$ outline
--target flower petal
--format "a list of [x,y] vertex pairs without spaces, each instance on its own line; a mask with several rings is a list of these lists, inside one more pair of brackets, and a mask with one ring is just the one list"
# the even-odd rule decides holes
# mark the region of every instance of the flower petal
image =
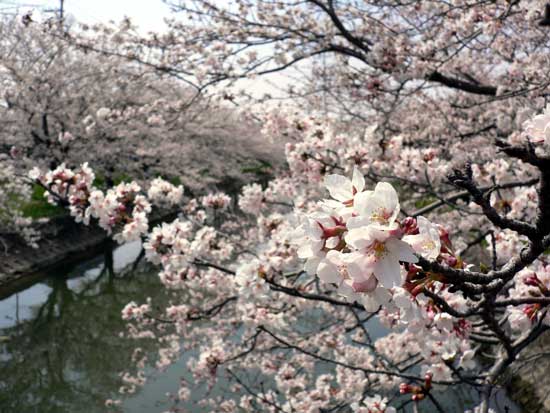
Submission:
[[399,261],[414,263],[418,262],[418,257],[414,253],[413,248],[405,242],[402,241],[395,238],[391,238],[386,241],[386,247],[395,258]]
[[317,274],[319,278],[325,283],[334,283],[338,284],[341,280],[340,272],[337,266],[323,259],[319,264],[317,268]]
[[315,256],[308,259],[307,260],[304,265],[304,270],[310,275],[315,275],[319,264],[321,260],[321,257]]
[[360,227],[349,230],[345,236],[345,241],[354,248],[359,250],[365,248],[372,243],[373,239],[372,238],[368,227]]
[[355,165],[353,172],[352,180],[352,184],[356,191],[358,193],[362,192],[365,186],[365,180],[363,175]]
[[344,202],[353,198],[352,191],[352,185],[351,181],[347,178],[340,175],[332,174],[325,177],[324,183],[330,194],[336,200]]
[[402,280],[399,262],[390,254],[388,254],[376,261],[373,269],[375,275],[378,279],[383,287],[388,289],[394,287],[402,285],[403,280]]

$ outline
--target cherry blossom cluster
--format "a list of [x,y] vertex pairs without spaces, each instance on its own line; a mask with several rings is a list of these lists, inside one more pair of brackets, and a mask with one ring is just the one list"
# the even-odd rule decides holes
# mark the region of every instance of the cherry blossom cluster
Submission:
[[543,143],[547,145],[550,144],[550,107],[548,104],[542,113],[537,115],[532,118],[525,121],[523,125],[524,131],[527,136],[532,139],[533,143],[539,144]]
[[147,257],[151,262],[162,265],[162,271],[159,275],[163,283],[169,288],[180,288],[188,286],[187,281],[197,278],[199,274],[192,265],[197,261],[206,260],[225,261],[231,257],[234,249],[233,245],[212,227],[204,226],[198,228],[192,221],[179,219],[169,224],[165,223],[153,228],[144,246]]
[[511,300],[517,299],[520,304],[522,300],[528,300],[533,299],[533,302],[519,305],[509,309],[510,319],[510,327],[516,331],[524,331],[528,329],[535,323],[540,322],[550,326],[550,318],[545,310],[546,305],[550,302],[550,268],[548,264],[545,260],[541,260],[537,265],[533,266],[518,273],[517,279],[509,295]]
[[96,190],[91,193],[88,200],[90,215],[98,220],[99,226],[106,230],[108,234],[114,233],[113,239],[120,243],[138,240],[149,230],[148,215],[151,211],[151,205],[145,196],[141,194],[141,188],[136,182],[131,183],[122,183],[113,188],[109,189],[105,192]]
[[131,302],[126,305],[122,311],[122,318],[126,320],[137,318],[138,319],[143,318],[145,314],[146,314],[150,311],[151,307],[150,303],[146,304],[138,305],[134,302]]
[[44,194],[50,204],[56,204],[63,201],[68,202],[70,212],[77,222],[82,222],[87,225],[92,215],[89,202],[90,195],[93,190],[93,186],[95,175],[91,168],[85,163],[76,171],[70,169],[63,163],[53,170],[47,171],[44,175],[37,166],[31,170],[28,175],[31,180],[37,182],[48,189]]
[[[139,239],[149,230],[148,215],[151,211],[151,204],[143,194],[140,186],[136,183],[121,183],[116,186],[105,191],[100,190],[94,186],[95,174],[86,162],[79,168],[73,171],[62,164],[54,170],[42,173],[39,168],[35,168],[29,172],[29,178],[43,186],[47,190],[44,194],[51,204],[66,203],[71,214],[76,221],[89,225],[92,218],[96,219],[100,227],[107,231],[117,242],[122,243]],[[158,192],[155,198],[159,198]]]
[[399,201],[395,190],[389,183],[378,183],[373,191],[366,190],[363,175],[355,168],[352,181],[340,175],[328,175],[325,179],[325,185],[333,198],[319,202],[318,210],[301,218],[303,223],[295,232],[295,242],[300,246],[297,253],[305,261],[305,269],[308,273],[317,275],[322,282],[332,287],[349,301],[361,303],[367,311],[374,312],[383,306],[388,326],[404,325],[412,335],[409,340],[427,343],[432,341],[432,345],[419,348],[424,354],[426,364],[424,368],[439,379],[450,378],[453,372],[447,365],[456,360],[461,367],[469,369],[476,365],[470,362],[473,355],[467,340],[468,330],[467,324],[456,323],[450,315],[437,309],[429,299],[422,294],[426,288],[431,289],[436,288],[458,308],[468,309],[466,302],[445,292],[442,277],[422,275],[422,269],[416,265],[419,255],[429,260],[444,262],[453,267],[460,268],[461,264],[450,248],[449,236],[444,230],[423,217],[399,219]]
[[368,397],[363,401],[363,405],[360,405],[357,403],[351,405],[352,411],[355,413],[396,413],[396,409],[387,405],[388,399],[378,395],[373,397]]
[[21,237],[25,243],[35,248],[39,247],[37,243],[40,238],[40,234],[38,230],[32,226],[33,222],[31,218],[25,217],[21,210],[25,203],[30,201],[32,193],[32,187],[22,177],[17,174],[15,166],[7,159],[3,159],[0,154],[0,239],[4,250],[7,249],[7,243],[2,239],[5,237]]
[[205,208],[209,208],[213,210],[222,210],[222,211],[226,209],[230,206],[231,202],[231,197],[224,193],[220,192],[216,193],[211,193],[201,198],[201,203]]
[[441,250],[439,229],[425,218],[398,220],[400,210],[398,196],[394,188],[388,183],[378,183],[373,191],[365,190],[365,181],[359,170],[355,168],[352,181],[340,175],[328,175],[325,179],[325,184],[333,199],[321,202],[319,211],[304,217],[304,222],[297,231],[297,242],[300,246],[298,253],[301,258],[306,259],[306,270],[313,274],[317,274],[324,283],[336,285],[340,293],[352,301],[359,301],[370,311],[375,311],[379,306],[389,303],[392,298],[391,288],[401,288],[405,283],[405,277],[409,268],[418,261],[415,253],[430,259],[438,258]]
[[291,177],[277,177],[269,182],[265,190],[259,183],[254,183],[243,186],[238,199],[238,205],[241,210],[252,215],[256,215],[269,210],[270,206],[277,205],[290,205],[292,202],[298,204],[304,201],[301,195],[303,188],[297,187],[296,183]]
[[181,185],[176,186],[169,182],[161,178],[156,178],[151,181],[147,194],[149,201],[156,205],[163,206],[173,206],[178,205],[182,202],[184,190],[183,186]]

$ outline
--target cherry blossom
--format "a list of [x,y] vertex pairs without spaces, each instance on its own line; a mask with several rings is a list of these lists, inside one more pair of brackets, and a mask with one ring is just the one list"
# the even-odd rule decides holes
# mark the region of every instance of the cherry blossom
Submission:
[[[56,161],[45,171],[33,169],[29,178],[46,189],[49,201],[66,205],[77,221],[99,225],[120,242],[144,237],[147,260],[158,266],[161,282],[172,292],[170,305],[132,304],[125,309],[128,337],[154,338],[159,348],[156,366],[163,370],[182,353],[189,357],[186,368],[197,383],[208,385],[209,393],[196,405],[205,410],[311,411],[349,409],[364,412],[395,412],[402,401],[425,411],[444,410],[437,404],[443,390],[459,385],[475,389],[476,400],[468,400],[466,408],[488,413],[495,384],[504,382],[514,362],[529,362],[526,353],[549,326],[550,274],[545,253],[550,245],[547,87],[548,45],[543,2],[432,3],[307,1],[302,2],[240,1],[223,4],[209,0],[171,3],[184,18],[168,21],[166,33],[139,34],[128,20],[115,28],[102,25],[67,32],[67,42],[76,55],[61,55],[59,68],[81,66],[81,50],[104,61],[107,75],[120,66],[128,76],[127,93],[100,101],[93,99],[82,115],[63,99],[59,106],[75,117],[64,127],[53,119],[46,134],[39,115],[32,118],[24,140],[19,131],[34,96],[48,96],[53,103],[62,87],[55,80],[32,82],[24,66],[9,61],[13,73],[24,73],[24,83],[11,76],[5,114],[16,121],[5,148],[15,146],[37,163],[39,148]],[[204,111],[203,102],[231,102],[257,123],[249,130],[267,142],[284,144],[286,165],[255,176],[235,203],[230,194],[212,192],[206,177],[194,175],[197,198],[182,202],[180,191],[158,181],[145,194],[141,171],[167,176],[147,162],[130,162],[137,181],[102,187],[94,185],[93,173],[81,158],[88,146],[84,136],[113,136],[121,147],[134,137],[151,136],[151,141],[139,139],[138,157],[183,175],[178,144],[154,145],[193,118],[178,116],[191,94],[187,88],[203,93],[195,108],[197,116]],[[275,99],[253,97],[250,90],[234,91],[235,80],[257,78],[296,69],[304,76]],[[182,211],[177,220],[150,228],[148,216],[161,192],[176,200]],[[131,392],[144,382],[145,365],[137,363],[123,376],[122,392]],[[141,78],[161,92],[142,95]],[[61,145],[56,137],[68,130],[76,138]],[[388,332],[375,338],[375,318]],[[190,383],[180,384],[181,399],[188,397]],[[230,388],[235,397],[218,396],[220,388]],[[132,63],[132,71],[115,58],[122,56]],[[35,95],[18,84],[34,84]],[[17,155],[11,160],[29,164],[28,159]],[[42,50],[40,38],[32,39],[37,50]],[[481,352],[494,362],[484,366]],[[32,146],[32,139],[52,143]],[[89,89],[100,91],[92,79]],[[99,172],[110,163],[102,159]]]

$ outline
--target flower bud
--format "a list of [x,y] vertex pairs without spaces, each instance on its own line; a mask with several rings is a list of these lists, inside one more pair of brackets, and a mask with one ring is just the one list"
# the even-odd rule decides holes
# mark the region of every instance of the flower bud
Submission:
[[442,247],[445,247],[448,251],[452,250],[452,244],[450,240],[449,232],[443,227],[441,225],[437,225],[439,232],[440,238],[442,245]]
[[450,255],[446,257],[445,258],[446,264],[451,267],[455,267],[457,265],[458,261],[456,257]]
[[411,217],[408,217],[404,219],[402,223],[401,228],[404,234],[409,235],[415,235],[419,233],[419,231],[417,225],[416,219]]
[[536,321],[536,317],[540,308],[541,308],[540,304],[531,304],[526,306],[523,310],[524,314],[534,323]]
[[432,372],[427,372],[425,375],[425,382],[424,387],[426,390],[430,390],[432,386],[432,382],[433,374]]
[[541,281],[536,274],[537,273],[532,273],[532,274],[525,278],[524,280],[524,284],[529,285],[527,286],[539,287],[543,284],[542,283]]

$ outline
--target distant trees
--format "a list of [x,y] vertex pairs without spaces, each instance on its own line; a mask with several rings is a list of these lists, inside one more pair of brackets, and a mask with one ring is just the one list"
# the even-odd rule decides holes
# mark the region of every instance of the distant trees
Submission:
[[[260,129],[230,108],[193,94],[186,85],[170,77],[120,56],[104,55],[87,51],[68,43],[51,19],[44,23],[21,23],[19,19],[5,18],[0,27],[0,81],[2,85],[0,100],[0,152],[9,167],[4,173],[13,172],[19,176],[14,178],[21,185],[27,171],[34,166],[55,168],[63,164],[73,167],[93,158],[96,178],[107,187],[124,180],[135,179],[143,181],[160,176],[179,182],[183,180],[189,188],[200,189],[200,185],[193,184],[201,177],[212,185],[221,182],[223,176],[229,174],[235,179],[242,178],[242,172],[236,167],[240,161],[248,162],[265,155],[268,151],[242,150],[240,141],[258,141],[254,134]],[[222,165],[216,155],[201,162],[200,157],[207,158],[209,151],[219,152],[223,147],[232,153]],[[7,210],[2,202],[3,214],[9,217],[13,227],[16,214]],[[0,233],[8,232],[7,218],[2,220]],[[19,222],[31,223],[28,219],[17,218]],[[19,196],[20,206],[26,202]]]

